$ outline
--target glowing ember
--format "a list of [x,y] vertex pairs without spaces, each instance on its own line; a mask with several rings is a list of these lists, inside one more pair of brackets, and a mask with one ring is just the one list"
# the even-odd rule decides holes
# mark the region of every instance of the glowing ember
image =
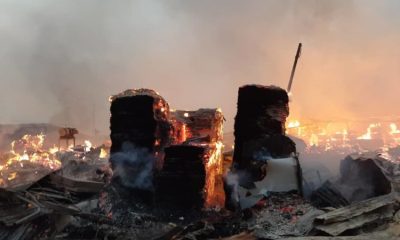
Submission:
[[391,123],[390,126],[390,131],[391,129],[390,134],[394,135],[395,134],[399,134],[400,132],[400,130],[398,129],[396,124],[395,123]]
[[318,146],[319,144],[319,140],[317,135],[315,134],[311,134],[310,141],[309,145],[312,146]]
[[222,187],[223,161],[223,146],[222,142],[218,141],[214,145],[209,153],[208,161],[206,164],[206,174],[205,199],[205,207],[220,207],[224,206],[225,198],[224,192],[219,189]]
[[10,150],[6,165],[2,165],[2,169],[6,168],[8,164],[9,165],[16,162],[27,161],[41,165],[45,167],[48,167],[52,169],[58,168],[62,165],[56,158],[54,154],[54,149],[52,148],[47,151],[43,149],[43,145],[45,136],[42,134],[34,136],[30,135],[25,135],[19,140],[13,141],[11,144],[11,150]]
[[173,112],[173,117],[171,122],[173,126],[173,143],[176,145],[185,145],[198,146],[204,149],[203,164],[206,173],[204,191],[204,206],[206,209],[219,208],[223,207],[225,202],[225,198],[223,182],[224,167],[223,163],[223,145],[222,141],[223,137],[223,122],[224,120],[221,109],[217,108],[218,109],[200,109],[196,111],[182,111],[178,110]]
[[84,151],[86,152],[90,152],[92,147],[92,143],[88,140],[85,140],[84,143]]
[[108,156],[108,155],[107,151],[103,148],[101,148],[99,158],[107,158]]
[[53,147],[49,149],[49,153],[54,154],[55,154],[60,151],[60,149],[54,145]]

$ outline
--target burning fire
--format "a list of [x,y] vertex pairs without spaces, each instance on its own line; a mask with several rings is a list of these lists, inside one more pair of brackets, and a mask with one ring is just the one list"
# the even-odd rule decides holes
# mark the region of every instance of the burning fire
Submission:
[[295,128],[300,127],[300,122],[297,120],[293,120],[295,121],[290,121],[287,126],[287,128]]
[[88,140],[85,140],[84,143],[84,151],[86,152],[90,152],[92,147],[92,143]]
[[48,150],[44,150],[43,147],[45,136],[46,135],[41,134],[37,135],[25,135],[19,140],[13,141],[11,144],[11,149],[8,155],[9,156],[7,160],[5,165],[0,165],[0,169],[4,169],[13,164],[14,163],[20,163],[21,165],[26,161],[33,163],[52,169],[57,169],[61,167],[61,162],[56,158],[55,154],[59,148],[51,148]]
[[370,124],[367,129],[367,132],[361,136],[356,139],[365,139],[367,140],[372,139],[372,129],[375,128],[379,127],[380,126],[379,122],[378,124]]
[[20,139],[12,142],[10,151],[2,156],[2,163],[0,166],[0,186],[7,186],[7,182],[11,182],[17,178],[18,174],[21,170],[25,168],[40,167],[45,169],[56,170],[61,168],[61,163],[58,159],[56,155],[58,148],[54,147],[47,150],[43,148],[45,137],[42,133],[37,135],[25,135]]
[[364,122],[349,121],[345,122],[336,122],[332,121],[328,122],[309,121],[304,123],[299,120],[295,119],[287,122],[286,133],[302,139],[307,143],[308,150],[311,151],[346,150],[356,151],[359,150],[375,150],[382,147],[393,147],[400,144],[400,129],[398,129],[396,123],[390,122],[381,122],[369,123],[366,128],[366,130],[362,130],[362,125],[366,126]]
[[[76,152],[77,156],[82,156],[85,160],[85,155],[93,150],[93,146],[91,142],[87,140],[84,141],[81,150],[77,150],[71,145],[66,149],[55,146],[46,149],[44,148],[45,136],[44,134],[40,134],[36,135],[25,135],[20,139],[12,142],[9,151],[0,156],[0,186],[5,187],[17,182],[14,180],[24,178],[24,172],[28,170],[38,175],[38,171],[47,170],[52,171],[60,169],[62,165],[61,161],[58,159],[57,154],[62,151],[72,152]],[[101,148],[99,153],[99,157],[104,159],[108,157],[107,149]]]
[[108,155],[107,151],[103,148],[101,148],[99,158],[107,158],[108,156]]
[[223,190],[222,176],[223,172],[223,144],[221,141],[217,141],[212,147],[206,158],[209,161],[205,164],[206,170],[206,176],[205,197],[206,201],[205,202],[205,208],[214,207],[220,207],[224,206],[225,196]]

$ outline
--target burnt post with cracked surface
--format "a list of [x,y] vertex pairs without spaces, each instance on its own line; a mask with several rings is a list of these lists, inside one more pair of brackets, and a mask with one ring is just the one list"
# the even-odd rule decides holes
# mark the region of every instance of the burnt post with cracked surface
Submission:
[[289,98],[287,93],[284,89],[273,86],[251,85],[246,85],[239,88],[238,96],[237,111],[234,128],[235,142],[234,155],[233,160],[235,169],[246,173],[246,177],[240,179],[241,184],[245,185],[249,182],[258,181],[265,177],[266,172],[264,166],[269,158],[284,158],[294,156],[296,152],[295,143],[285,135],[285,127],[286,119],[289,114]]
[[112,146],[110,152],[113,153],[121,151],[124,142],[128,142],[139,148],[144,148],[155,155],[160,154],[164,147],[169,145],[170,139],[171,124],[169,122],[169,106],[165,99],[160,96],[157,92],[149,89],[131,89],[110,97],[111,105],[110,109],[111,113],[110,125]]

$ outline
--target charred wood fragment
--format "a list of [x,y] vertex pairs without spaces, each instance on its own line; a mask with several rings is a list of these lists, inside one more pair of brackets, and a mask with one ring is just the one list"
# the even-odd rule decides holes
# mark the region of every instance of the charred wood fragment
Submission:
[[311,201],[314,206],[320,208],[329,207],[333,207],[337,208],[346,206],[350,204],[347,199],[343,197],[339,190],[329,181],[326,181],[322,186],[312,193],[311,197]]
[[204,203],[203,191],[205,186],[206,174],[204,163],[204,154],[206,149],[204,147],[185,145],[175,145],[165,149],[165,158],[163,168],[155,177],[156,195],[157,202],[162,205],[165,204],[179,204],[188,207],[196,207],[201,208]]
[[370,223],[380,220],[386,220],[391,218],[394,214],[393,205],[396,201],[395,194],[388,194],[368,199],[360,202],[354,203],[348,206],[340,208],[316,217],[315,222],[315,228],[331,235],[336,236],[348,230],[358,228]]
[[125,142],[137,148],[142,148],[155,155],[163,150],[165,146],[169,145],[170,139],[171,124],[169,122],[169,107],[167,102],[158,94],[152,90],[146,89],[139,89],[135,90],[128,90],[115,96],[111,97],[111,114],[110,125],[112,146],[110,151],[111,155],[110,161],[114,165],[113,153],[123,151],[123,146]]

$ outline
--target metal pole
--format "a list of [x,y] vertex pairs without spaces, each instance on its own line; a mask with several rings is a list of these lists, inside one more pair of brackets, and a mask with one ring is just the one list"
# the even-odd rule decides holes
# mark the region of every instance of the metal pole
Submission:
[[290,78],[287,89],[287,92],[290,93],[292,85],[295,72],[298,60],[301,54],[302,43],[299,43],[296,54],[294,63],[292,69]]

